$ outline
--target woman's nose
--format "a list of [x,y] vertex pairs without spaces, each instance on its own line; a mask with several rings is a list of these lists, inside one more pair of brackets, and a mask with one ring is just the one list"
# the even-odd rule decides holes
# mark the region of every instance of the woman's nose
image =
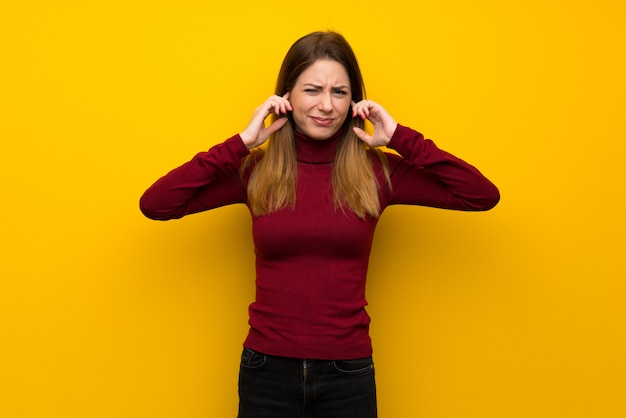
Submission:
[[328,112],[332,110],[332,100],[329,94],[322,94],[319,101],[318,106],[319,109]]

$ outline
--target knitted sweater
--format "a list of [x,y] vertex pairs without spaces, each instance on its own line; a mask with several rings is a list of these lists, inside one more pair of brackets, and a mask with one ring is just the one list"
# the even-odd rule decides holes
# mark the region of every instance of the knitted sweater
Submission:
[[[334,205],[332,186],[332,164],[340,138],[336,136],[326,141],[313,140],[296,133],[297,163],[296,209],[286,209],[267,215],[253,216],[253,235],[256,257],[256,298],[249,308],[249,333],[244,346],[263,353],[287,357],[336,360],[367,357],[373,352],[368,330],[370,319],[366,311],[365,286],[370,251],[377,219],[369,217],[362,219],[350,211],[337,210]],[[381,187],[380,194],[381,209],[393,204],[408,204],[469,211],[487,210],[496,205],[499,199],[499,190],[475,168],[454,156],[437,148],[435,144],[410,128],[399,125],[388,146],[402,156],[386,153],[390,168],[392,188]],[[145,192],[140,201],[141,211],[150,219],[167,220],[233,203],[247,203],[246,189],[238,174],[241,161],[249,152],[239,136],[235,135],[222,143],[196,155],[192,160],[173,170],[160,179]],[[382,184],[382,168],[378,159],[374,159],[374,169]]]

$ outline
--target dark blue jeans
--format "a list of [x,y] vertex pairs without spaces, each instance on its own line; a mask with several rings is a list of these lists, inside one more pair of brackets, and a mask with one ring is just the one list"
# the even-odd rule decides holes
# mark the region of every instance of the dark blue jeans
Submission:
[[239,418],[377,418],[376,393],[373,362],[371,357],[363,359],[340,361],[308,360],[271,356],[260,353],[244,348],[241,359],[239,379]]

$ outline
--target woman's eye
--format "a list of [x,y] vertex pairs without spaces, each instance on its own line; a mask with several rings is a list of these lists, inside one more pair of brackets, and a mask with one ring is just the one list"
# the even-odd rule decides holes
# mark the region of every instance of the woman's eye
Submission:
[[317,93],[318,90],[314,89],[305,89],[304,91],[307,93]]
[[345,91],[341,90],[337,90],[336,89],[335,94],[342,96],[344,96],[348,93]]

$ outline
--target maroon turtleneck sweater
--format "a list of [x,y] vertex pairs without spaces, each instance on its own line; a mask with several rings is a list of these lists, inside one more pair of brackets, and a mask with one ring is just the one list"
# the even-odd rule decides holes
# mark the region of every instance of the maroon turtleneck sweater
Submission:
[[[300,358],[337,360],[367,357],[373,352],[368,331],[370,319],[366,312],[365,285],[369,256],[377,218],[360,219],[350,211],[336,210],[334,206],[331,175],[332,165],[339,140],[338,136],[325,141],[313,140],[297,133],[298,174],[295,210],[285,209],[269,215],[253,216],[253,235],[256,257],[256,300],[249,306],[250,330],[244,346],[266,354]],[[393,189],[381,188],[380,199],[382,209],[392,204],[409,204],[461,210],[489,210],[499,201],[498,189],[474,167],[436,147],[434,143],[411,129],[399,125],[388,147],[402,155],[388,154]],[[167,220],[233,203],[247,203],[246,190],[238,175],[240,162],[249,152],[239,136],[235,135],[223,143],[196,155],[192,160],[162,177],[143,194],[140,203],[141,211],[150,219]],[[380,162],[374,158],[375,171],[382,181]]]

